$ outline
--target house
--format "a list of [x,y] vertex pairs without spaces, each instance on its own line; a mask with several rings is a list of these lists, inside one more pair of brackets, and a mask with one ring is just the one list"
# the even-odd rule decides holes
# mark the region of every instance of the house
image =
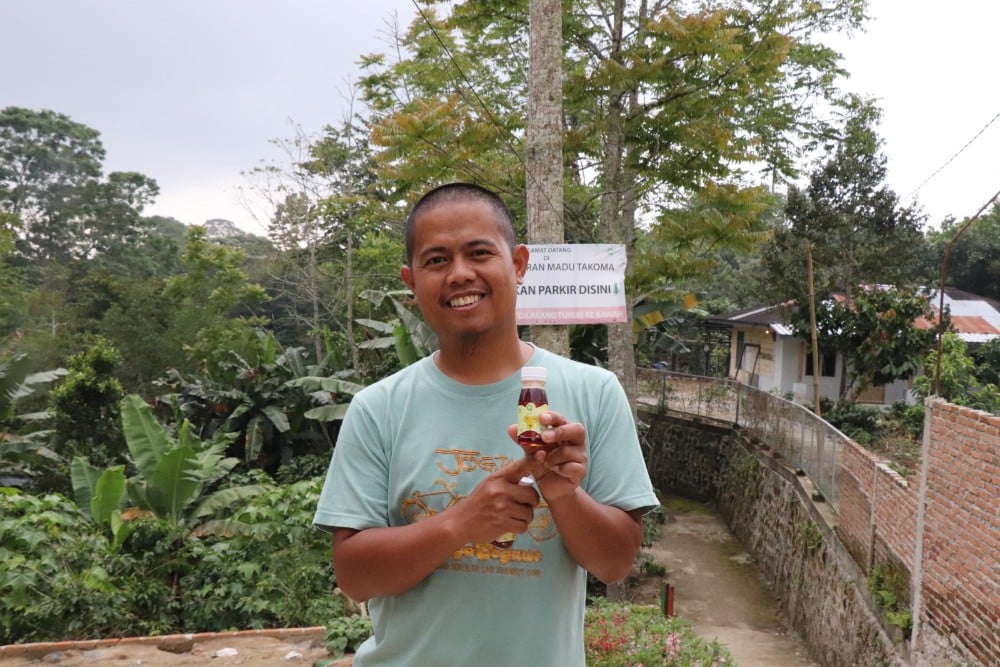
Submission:
[[[729,377],[762,390],[794,395],[797,401],[805,403],[812,401],[813,380],[812,353],[805,341],[794,335],[794,330],[787,321],[787,306],[781,305],[759,306],[713,316],[706,321],[709,326],[730,328]],[[952,288],[945,288],[943,304],[950,314],[953,330],[969,345],[980,344],[1000,336],[1000,303]],[[914,401],[910,381],[898,380],[886,385],[868,388],[859,398],[859,402],[882,405]],[[839,395],[843,365],[838,354],[821,352],[819,391],[822,396],[836,400]],[[937,289],[929,293],[931,304],[936,313],[941,302]],[[932,326],[924,321],[917,326]]]

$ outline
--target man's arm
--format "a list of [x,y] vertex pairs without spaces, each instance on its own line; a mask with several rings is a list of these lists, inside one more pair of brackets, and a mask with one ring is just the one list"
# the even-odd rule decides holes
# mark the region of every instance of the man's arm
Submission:
[[333,535],[333,564],[337,584],[345,594],[357,601],[403,593],[422,581],[439,567],[457,550],[469,543],[488,543],[505,532],[523,533],[527,530],[539,499],[533,487],[520,486],[518,482],[528,471],[526,461],[520,461],[490,475],[454,507],[415,523],[403,526],[370,528],[361,531],[345,528],[335,528]]
[[[558,443],[558,447],[547,454],[543,452],[536,453],[531,467],[567,550],[577,563],[606,584],[623,580],[630,572],[641,544],[643,534],[640,511],[627,511],[597,502],[579,486],[587,472],[586,431],[581,423],[568,423],[560,414],[550,411],[541,415],[542,423],[548,427],[541,435],[546,442]],[[512,425],[509,432],[512,437],[516,437],[516,426]]]
[[630,572],[641,544],[643,533],[640,511],[626,512],[618,508],[600,504],[578,487],[569,496],[546,501],[567,550],[577,563],[606,584],[622,581]]

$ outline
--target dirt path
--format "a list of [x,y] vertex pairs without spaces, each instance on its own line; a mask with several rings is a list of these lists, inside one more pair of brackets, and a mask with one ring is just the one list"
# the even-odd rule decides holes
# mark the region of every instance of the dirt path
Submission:
[[675,588],[674,610],[676,614],[691,621],[699,635],[708,639],[716,639],[730,649],[737,667],[816,667],[800,638],[787,627],[780,615],[777,601],[764,584],[750,554],[743,550],[720,517],[709,507],[688,501],[670,500],[667,507],[668,521],[663,527],[662,539],[649,551],[653,558],[667,568],[667,579]]

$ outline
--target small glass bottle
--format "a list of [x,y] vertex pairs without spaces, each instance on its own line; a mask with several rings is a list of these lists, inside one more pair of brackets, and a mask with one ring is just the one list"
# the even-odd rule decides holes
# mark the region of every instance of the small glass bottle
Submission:
[[[521,389],[519,394],[517,410],[517,442],[529,456],[540,449],[548,450],[552,446],[542,441],[541,434],[544,429],[540,421],[540,414],[548,410],[545,386],[548,371],[543,367],[521,367]],[[512,533],[505,533],[493,541],[493,545],[504,549],[512,547],[516,535]],[[532,486],[536,480],[530,475],[525,475],[518,483],[523,486]]]
[[543,367],[523,367],[521,371],[521,389],[518,401],[517,416],[517,442],[529,456],[540,450],[548,451],[555,447],[554,443],[544,443],[542,439],[542,433],[544,429],[540,421],[540,415],[549,410],[546,392],[547,369]]

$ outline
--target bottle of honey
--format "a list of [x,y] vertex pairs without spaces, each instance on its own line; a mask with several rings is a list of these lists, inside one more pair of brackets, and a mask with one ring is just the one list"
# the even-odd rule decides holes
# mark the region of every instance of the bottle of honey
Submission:
[[[544,367],[521,367],[521,388],[518,400],[517,413],[517,441],[528,456],[541,449],[549,450],[551,446],[547,443],[543,443],[541,436],[543,428],[540,422],[540,414],[548,410],[548,406],[545,385],[548,373]],[[505,549],[514,543],[515,533],[505,533],[493,541],[493,545]],[[531,475],[526,475],[518,483],[530,487],[535,481]]]
[[546,391],[547,370],[543,367],[526,367],[521,369],[521,389],[518,401],[517,414],[517,442],[529,456],[540,449],[547,451],[555,446],[551,443],[543,443],[542,438],[543,427],[540,422],[540,415],[549,409]]

